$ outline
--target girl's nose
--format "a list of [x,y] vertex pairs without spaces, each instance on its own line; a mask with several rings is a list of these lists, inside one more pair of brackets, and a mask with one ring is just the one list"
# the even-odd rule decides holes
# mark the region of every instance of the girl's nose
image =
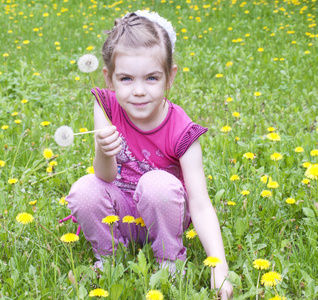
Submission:
[[137,82],[134,86],[133,91],[133,95],[136,96],[144,96],[146,95],[146,91],[143,84],[137,84]]

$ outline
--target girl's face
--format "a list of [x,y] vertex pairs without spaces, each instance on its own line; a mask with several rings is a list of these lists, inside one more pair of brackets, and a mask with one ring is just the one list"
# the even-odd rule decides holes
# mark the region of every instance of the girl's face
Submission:
[[116,92],[116,97],[118,102],[125,111],[132,122],[142,130],[147,131],[154,129],[164,121],[168,111],[168,107],[165,103],[164,96],[165,90],[171,86],[177,70],[177,66],[174,66],[168,79],[165,74],[164,69],[161,63],[163,57],[158,46],[152,48],[141,48],[132,51],[128,49],[119,52],[115,57],[115,67],[111,79],[108,75],[108,71],[104,67],[104,74],[107,86],[112,90]]

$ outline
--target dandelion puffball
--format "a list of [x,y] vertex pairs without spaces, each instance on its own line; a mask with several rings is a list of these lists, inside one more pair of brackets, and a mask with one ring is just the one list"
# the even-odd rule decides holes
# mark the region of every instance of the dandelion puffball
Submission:
[[74,138],[74,134],[72,129],[70,127],[66,126],[60,126],[56,131],[54,135],[54,138],[56,142],[59,146],[64,147],[70,146],[73,142]]
[[88,73],[90,73],[96,70],[98,67],[99,62],[96,56],[92,54],[86,54],[79,58],[78,62],[78,66],[81,72]]

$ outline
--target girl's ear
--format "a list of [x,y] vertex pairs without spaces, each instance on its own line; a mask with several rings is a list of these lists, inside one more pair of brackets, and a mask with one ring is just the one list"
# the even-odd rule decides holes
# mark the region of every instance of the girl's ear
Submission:
[[106,67],[103,67],[103,73],[105,80],[106,85],[110,90],[114,91],[114,87],[113,86],[112,80],[109,75],[109,73]]
[[168,77],[167,84],[167,89],[170,89],[174,81],[174,79],[176,75],[178,69],[177,65],[174,64],[172,67],[169,78]]

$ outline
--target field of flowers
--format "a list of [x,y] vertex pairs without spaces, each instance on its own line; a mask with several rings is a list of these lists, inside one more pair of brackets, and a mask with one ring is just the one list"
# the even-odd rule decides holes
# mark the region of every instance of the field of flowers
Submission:
[[[89,244],[81,232],[78,239],[67,233],[75,233],[78,225],[70,221],[63,223],[57,222],[70,214],[64,199],[73,183],[84,174],[93,172],[92,163],[94,155],[93,134],[77,135],[69,148],[61,148],[54,141],[54,133],[62,125],[70,126],[76,132],[93,131],[93,103],[90,91],[92,84],[89,75],[79,72],[77,61],[83,54],[92,53],[101,61],[98,70],[92,73],[96,86],[104,87],[100,50],[105,37],[104,31],[112,28],[114,19],[139,9],[155,10],[173,23],[177,33],[175,59],[179,70],[168,99],[184,108],[194,121],[210,129],[201,139],[206,176],[210,197],[218,215],[230,270],[230,280],[234,287],[234,299],[318,299],[318,289],[318,78],[318,31],[316,25],[318,6],[317,0],[242,1],[238,0],[162,0],[80,1],[62,0],[48,1],[2,0],[0,12],[0,61],[0,299],[87,299],[92,296],[106,296],[110,299],[217,299],[209,288],[210,269],[203,264],[206,254],[191,226],[183,239],[189,250],[187,262],[178,262],[179,273],[172,279],[166,270],[158,270],[150,245],[131,245],[130,249],[120,248],[115,257],[105,261],[105,272],[98,277],[93,268],[94,257]],[[185,278],[179,275],[186,268]]]

